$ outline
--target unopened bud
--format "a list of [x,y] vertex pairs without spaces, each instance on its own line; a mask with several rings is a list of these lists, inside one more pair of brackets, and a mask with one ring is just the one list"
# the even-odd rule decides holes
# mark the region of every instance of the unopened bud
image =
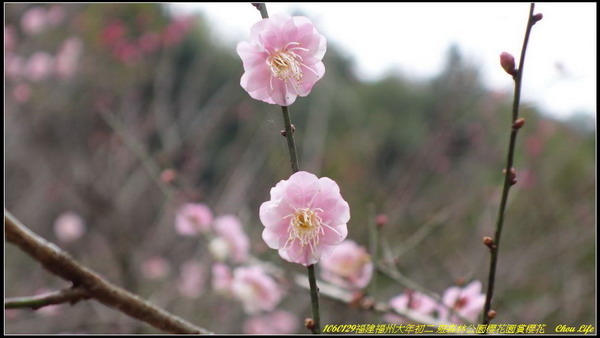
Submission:
[[[287,132],[284,128],[284,130],[281,130],[280,132],[282,136],[286,137],[287,136]],[[296,132],[295,131],[295,127],[292,123],[291,128],[292,133]]]
[[310,330],[314,329],[315,325],[315,323],[313,319],[311,318],[306,318],[304,321],[304,326]]
[[483,243],[488,247],[491,249],[494,244],[494,242],[492,238],[488,236],[484,236],[486,237],[483,237]]
[[160,177],[163,182],[170,183],[175,180],[176,176],[176,174],[175,170],[171,169],[166,169],[161,172]]
[[497,314],[495,310],[489,310],[487,313],[488,320],[489,319],[493,319],[495,318]]
[[512,76],[515,76],[517,72],[515,66],[515,62],[514,57],[510,54],[506,52],[502,52],[500,56],[500,62],[502,67],[506,72]]
[[538,13],[533,16],[533,22],[534,24],[541,20],[543,18],[543,14],[542,13]]
[[[517,179],[516,175],[516,171],[513,167],[512,169],[511,167],[509,176],[510,184],[512,185],[516,184],[518,180]],[[503,174],[506,175],[506,169],[503,169]]]
[[376,224],[378,227],[382,227],[387,223],[389,219],[388,219],[387,215],[383,214],[378,214],[376,218]]
[[518,130],[522,127],[523,127],[525,123],[525,119],[523,118],[519,118],[517,119],[516,119],[512,126],[513,131],[514,130]]
[[465,283],[465,279],[463,277],[459,277],[455,280],[455,284],[458,286],[463,286]]

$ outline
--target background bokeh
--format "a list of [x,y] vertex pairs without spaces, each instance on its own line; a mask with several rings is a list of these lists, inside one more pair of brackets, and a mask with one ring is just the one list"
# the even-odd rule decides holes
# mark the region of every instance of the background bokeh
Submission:
[[[117,284],[190,321],[218,333],[241,333],[246,316],[239,303],[212,292],[210,268],[213,262],[205,239],[180,237],[174,230],[175,212],[186,202],[204,202],[217,215],[234,214],[242,220],[255,256],[281,267],[287,294],[279,307],[296,315],[300,323],[310,312],[308,292],[293,285],[291,274],[305,270],[282,260],[262,242],[258,206],[269,198],[269,188],[291,175],[279,107],[252,100],[238,84],[243,68],[233,48],[219,43],[201,16],[175,17],[160,4],[63,4],[29,5],[5,4],[5,207],[27,226]],[[458,48],[448,49],[444,71],[429,80],[406,79],[397,74],[377,81],[363,82],[354,75],[350,54],[330,43],[324,61],[328,71],[308,98],[300,98],[290,109],[296,133],[301,169],[335,179],[352,210],[348,237],[368,247],[369,229],[377,215],[386,214],[388,221],[379,232],[380,260],[394,264],[398,272],[438,295],[453,284],[486,279],[490,255],[480,239],[492,235],[500,197],[510,125],[511,92],[490,91],[481,82],[478,69],[467,62]],[[496,323],[538,323],[553,326],[593,324],[596,317],[595,120],[586,115],[555,122],[523,101],[521,114],[527,121],[518,138],[515,164],[519,181],[510,193],[495,293]],[[73,306],[61,305],[41,311],[5,310],[5,333],[158,333],[154,329],[90,300]],[[26,296],[67,286],[13,246],[5,245],[5,297]],[[323,298],[321,305],[323,324],[382,323],[383,316]],[[69,210],[83,217],[86,232],[76,241],[61,241],[54,229],[55,219]],[[369,288],[370,295],[383,302],[405,290],[405,286],[378,272],[375,286]],[[199,291],[195,295],[180,293],[181,268],[191,261],[198,265]],[[151,278],[141,270],[145,262],[160,256],[167,267],[161,278]]]

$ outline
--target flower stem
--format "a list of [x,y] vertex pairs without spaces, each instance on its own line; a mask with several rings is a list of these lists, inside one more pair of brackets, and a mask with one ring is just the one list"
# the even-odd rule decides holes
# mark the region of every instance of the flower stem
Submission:
[[500,242],[509,190],[512,185],[514,177],[510,173],[513,165],[517,132],[518,128],[512,127],[517,119],[520,100],[522,79],[525,55],[531,29],[537,20],[533,16],[535,4],[531,3],[528,21],[520,58],[519,66],[516,73],[513,77],[515,84],[513,105],[512,110],[511,129],[504,183],[499,211],[497,217],[495,236],[493,240],[493,246],[490,247],[491,252],[489,276],[488,277],[488,286],[485,303],[483,317],[483,324],[488,324],[492,318],[488,315],[491,309],[491,302],[493,295],[495,283],[495,278],[499,252]]
[[321,334],[320,327],[320,323],[319,300],[319,291],[317,286],[314,268],[314,264],[307,267],[308,269],[308,276],[310,289],[312,308],[313,319],[314,323],[313,327],[311,327],[311,331],[315,334]]
[[293,135],[294,131],[292,126],[288,108],[287,106],[282,106],[282,112],[284,124],[285,135],[287,142],[289,152],[292,171],[294,173],[298,172],[299,168],[295,143],[294,137]]

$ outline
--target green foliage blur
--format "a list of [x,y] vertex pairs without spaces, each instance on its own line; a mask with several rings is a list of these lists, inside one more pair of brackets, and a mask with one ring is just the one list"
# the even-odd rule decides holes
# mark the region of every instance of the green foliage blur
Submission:
[[[223,45],[211,38],[211,29],[202,17],[175,18],[160,4],[40,4],[5,4],[5,41],[7,28],[14,33],[14,45],[5,46],[5,207],[25,224],[113,282],[194,323],[218,333],[240,333],[246,316],[236,302],[210,292],[210,257],[204,240],[178,237],[173,228],[177,207],[191,201],[207,203],[216,215],[229,213],[240,217],[251,240],[253,254],[290,272],[303,272],[303,268],[283,261],[262,242],[258,207],[269,198],[269,188],[291,175],[280,111],[277,106],[252,100],[238,83],[244,70],[233,46]],[[395,74],[374,82],[362,82],[355,76],[350,54],[330,43],[324,61],[328,72],[307,98],[299,98],[291,108],[301,169],[334,179],[352,208],[348,237],[367,247],[376,215],[385,214],[389,219],[378,232],[377,262],[392,267],[424,288],[440,295],[447,287],[477,279],[487,285],[489,253],[481,237],[493,236],[509,137],[512,94],[485,89],[476,66],[467,62],[458,48],[449,49],[444,70],[432,79],[414,80]],[[587,124],[554,121],[524,101],[520,112],[527,122],[519,133],[515,164],[518,182],[510,192],[501,249],[494,306],[499,315],[494,323],[539,323],[547,326],[593,324],[595,319],[595,222],[595,132]],[[5,333],[158,333],[154,329],[91,301],[47,311],[15,310],[5,311]],[[5,297],[24,296],[68,286],[10,244],[5,247]],[[41,51],[58,56],[61,44],[70,37],[80,40],[81,50],[72,75],[29,76],[28,58]],[[322,297],[323,324],[384,323],[383,316]],[[176,292],[176,282],[181,265],[193,257],[205,267],[204,292],[197,298],[185,298]],[[86,234],[76,242],[61,244],[53,230],[53,221],[64,211],[75,211],[86,221]],[[63,21],[34,34],[22,30],[23,14],[34,7],[62,9]],[[287,295],[279,307],[295,314],[301,321],[311,313],[308,292],[288,282]],[[368,291],[376,300],[385,302],[406,288],[380,271]],[[165,257],[171,267],[164,280],[148,280],[139,271],[144,261],[153,256]],[[240,4],[240,10],[255,11],[252,6]],[[15,74],[8,70],[16,57]],[[300,324],[297,333],[307,333]]]

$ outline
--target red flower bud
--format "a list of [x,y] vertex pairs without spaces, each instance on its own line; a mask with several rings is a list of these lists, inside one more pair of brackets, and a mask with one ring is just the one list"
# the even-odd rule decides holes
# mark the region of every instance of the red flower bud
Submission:
[[503,69],[509,74],[513,76],[517,75],[516,74],[515,62],[514,57],[510,54],[506,52],[502,52],[500,56],[500,62]]
[[543,17],[542,13],[538,13],[533,16],[533,22],[534,24],[541,20]]

